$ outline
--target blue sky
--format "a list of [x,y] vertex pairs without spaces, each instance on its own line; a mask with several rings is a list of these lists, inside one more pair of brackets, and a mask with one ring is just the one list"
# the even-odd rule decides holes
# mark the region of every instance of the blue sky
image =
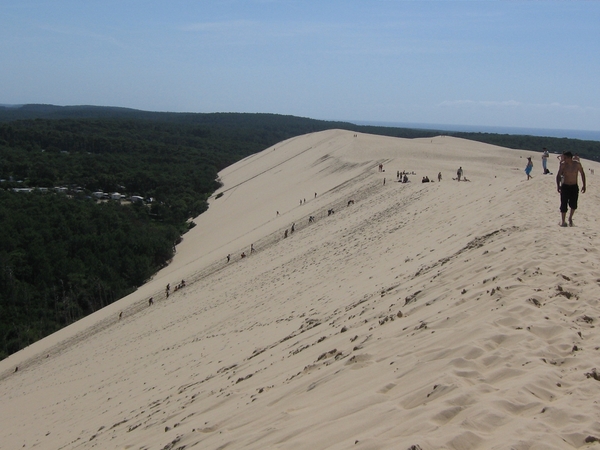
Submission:
[[157,111],[218,112],[267,112],[323,119],[600,130],[600,1],[523,1],[275,0],[0,0],[0,104],[47,103],[59,105],[109,105]]

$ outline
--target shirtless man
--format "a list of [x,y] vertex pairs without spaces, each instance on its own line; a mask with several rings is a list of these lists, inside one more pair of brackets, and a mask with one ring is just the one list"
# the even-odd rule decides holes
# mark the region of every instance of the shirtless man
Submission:
[[566,227],[567,225],[565,220],[568,207],[570,207],[570,213],[568,223],[569,227],[573,225],[572,219],[574,212],[577,208],[577,204],[579,191],[578,183],[578,174],[581,174],[583,187],[580,192],[585,193],[586,189],[586,182],[585,173],[579,161],[575,161],[571,152],[564,152],[564,160],[561,164],[556,177],[557,189],[561,197],[561,204],[560,208],[562,220],[561,226]]

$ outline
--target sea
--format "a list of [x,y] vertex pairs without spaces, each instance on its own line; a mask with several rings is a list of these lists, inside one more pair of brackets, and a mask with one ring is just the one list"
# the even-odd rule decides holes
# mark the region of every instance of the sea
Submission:
[[584,130],[554,129],[511,127],[489,126],[465,125],[433,124],[418,123],[398,122],[354,121],[348,121],[359,125],[378,126],[443,131],[468,132],[493,133],[497,134],[526,135],[547,137],[566,138],[585,140],[600,141],[600,131]]

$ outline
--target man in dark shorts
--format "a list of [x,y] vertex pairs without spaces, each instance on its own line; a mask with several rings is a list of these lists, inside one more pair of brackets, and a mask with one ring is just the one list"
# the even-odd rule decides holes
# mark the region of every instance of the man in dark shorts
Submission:
[[577,207],[578,196],[579,192],[578,181],[578,174],[581,174],[582,184],[581,192],[585,194],[586,188],[586,182],[585,173],[579,161],[575,161],[571,152],[563,153],[564,159],[561,163],[556,177],[557,189],[561,197],[561,203],[560,208],[562,221],[560,226],[567,227],[566,218],[567,209],[570,208],[570,213],[568,223],[569,227],[573,225],[573,215]]

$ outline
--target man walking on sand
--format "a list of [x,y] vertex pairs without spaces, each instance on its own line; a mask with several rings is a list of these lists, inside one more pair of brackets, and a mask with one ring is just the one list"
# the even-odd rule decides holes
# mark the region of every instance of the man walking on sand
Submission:
[[586,182],[585,173],[579,161],[574,161],[572,152],[564,152],[564,160],[561,164],[556,177],[557,189],[560,194],[561,200],[560,210],[562,219],[561,226],[566,228],[567,224],[565,220],[568,207],[570,207],[570,213],[568,223],[569,226],[573,226],[573,215],[577,207],[578,196],[579,192],[578,181],[578,174],[581,174],[582,182],[581,192],[585,194],[586,188]]

